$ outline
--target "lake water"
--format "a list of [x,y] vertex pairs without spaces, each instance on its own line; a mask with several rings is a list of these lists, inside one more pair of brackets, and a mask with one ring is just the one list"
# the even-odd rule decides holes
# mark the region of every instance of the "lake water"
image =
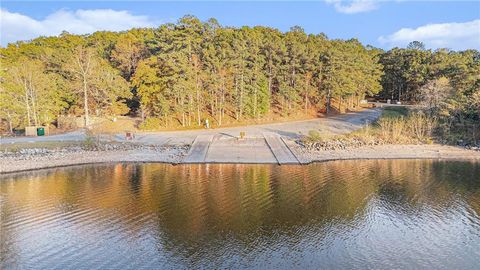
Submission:
[[480,163],[419,160],[367,160],[330,162],[303,166],[250,165],[200,165],[130,164],[83,166],[45,170],[0,177],[0,269],[124,269],[243,268],[282,269],[323,268],[367,268],[480,269]]

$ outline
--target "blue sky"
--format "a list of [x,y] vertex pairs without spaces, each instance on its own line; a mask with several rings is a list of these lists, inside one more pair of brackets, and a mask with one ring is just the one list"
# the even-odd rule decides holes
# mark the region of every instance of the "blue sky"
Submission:
[[64,30],[74,33],[86,33],[98,30],[124,30],[132,27],[155,26],[167,22],[174,22],[184,14],[192,14],[203,20],[213,17],[225,26],[261,25],[273,27],[286,32],[293,24],[303,27],[307,33],[325,33],[330,38],[338,38],[347,39],[356,37],[363,43],[387,49],[396,46],[404,46],[413,39],[424,41],[429,48],[447,47],[458,50],[472,48],[480,49],[480,1],[384,1],[362,0],[347,1],[337,0],[329,0],[322,2],[202,2],[198,1],[194,2],[115,2],[111,1],[97,2],[56,1],[52,2],[1,1],[1,43],[4,47],[9,42],[34,38],[40,35],[56,35]]

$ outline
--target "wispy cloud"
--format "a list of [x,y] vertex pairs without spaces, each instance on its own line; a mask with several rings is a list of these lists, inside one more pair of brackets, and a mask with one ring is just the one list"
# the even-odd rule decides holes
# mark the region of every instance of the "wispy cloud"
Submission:
[[101,30],[118,31],[125,30],[136,27],[144,27],[153,26],[154,22],[150,20],[147,16],[141,16],[133,15],[127,11],[118,11],[109,9],[79,10],[74,11],[66,10],[59,10],[49,15],[41,21],[22,14],[10,12],[5,9],[0,9],[0,24],[1,44],[5,45],[8,43],[23,40],[28,40],[40,36],[46,36],[59,35],[63,30],[76,34],[86,34]]
[[332,4],[337,11],[341,13],[350,14],[352,14],[366,12],[374,10],[378,8],[378,1],[370,0],[326,0],[327,3]]
[[480,20],[474,20],[469,22],[459,23],[454,22],[450,23],[428,24],[414,29],[410,28],[403,28],[391,35],[379,37],[379,42],[384,45],[391,47],[397,46],[401,47],[406,46],[409,42],[417,40],[423,42],[428,48],[449,48],[457,50],[474,49],[480,49]]

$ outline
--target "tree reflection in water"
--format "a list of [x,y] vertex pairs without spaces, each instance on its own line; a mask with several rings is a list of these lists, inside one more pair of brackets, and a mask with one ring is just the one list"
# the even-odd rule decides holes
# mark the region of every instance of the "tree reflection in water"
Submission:
[[0,181],[1,209],[1,265],[7,268],[35,266],[40,268],[89,266],[122,267],[126,268],[145,267],[278,267],[282,268],[322,266],[327,267],[408,267],[437,266],[441,268],[474,266],[480,255],[480,164],[473,162],[451,162],[416,160],[368,160],[331,162],[301,166],[251,165],[220,164],[212,165],[122,164],[72,167],[6,176]]

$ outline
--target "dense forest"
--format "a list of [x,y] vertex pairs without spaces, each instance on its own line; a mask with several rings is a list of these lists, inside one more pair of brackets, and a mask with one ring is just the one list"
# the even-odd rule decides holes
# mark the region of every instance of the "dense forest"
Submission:
[[10,131],[30,125],[54,124],[59,115],[83,116],[87,125],[93,116],[109,117],[117,115],[128,115],[142,118],[144,128],[180,127],[199,127],[208,117],[214,125],[221,126],[226,119],[234,121],[253,121],[274,115],[290,115],[313,110],[328,112],[332,109],[342,112],[359,106],[359,101],[367,95],[407,102],[424,102],[430,111],[441,111],[449,117],[466,119],[472,123],[480,120],[480,53],[476,50],[457,52],[446,49],[426,50],[421,42],[413,42],[406,48],[396,48],[386,51],[362,44],[357,40],[330,40],[323,34],[307,34],[298,25],[285,32],[262,26],[237,28],[223,27],[214,19],[203,22],[192,16],[185,16],[173,24],[164,24],[157,28],[134,29],[124,32],[97,32],[87,35],[75,35],[65,32],[57,37],[42,37],[26,42],[19,42],[0,49],[1,64],[0,77],[0,117],[3,130]]

